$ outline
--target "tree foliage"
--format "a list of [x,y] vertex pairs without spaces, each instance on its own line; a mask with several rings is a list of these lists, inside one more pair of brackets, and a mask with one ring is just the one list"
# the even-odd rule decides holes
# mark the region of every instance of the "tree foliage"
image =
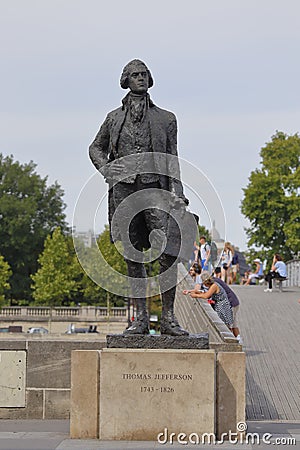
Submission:
[[46,238],[44,250],[38,259],[40,267],[36,273],[31,276],[33,282],[32,286],[33,290],[33,296],[37,303],[49,306],[61,306],[65,300],[69,300],[77,289],[77,284],[76,279],[79,274],[79,266],[73,254],[70,254],[66,238],[62,233],[58,226],[53,233]]
[[106,260],[110,267],[112,267],[118,272],[122,274],[127,275],[127,266],[122,255],[118,250],[115,244],[111,243],[110,238],[109,226],[105,224],[105,229],[100,235],[97,242],[100,250],[105,260]]
[[0,153],[0,252],[11,267],[13,274],[11,278],[11,299],[30,299],[30,275],[37,271],[37,259],[42,250],[46,236],[59,226],[66,230],[64,210],[65,206],[62,199],[63,192],[57,182],[47,187],[47,178],[42,178],[35,172],[36,166],[32,161],[27,164],[21,164],[13,159],[12,155],[5,157]]
[[250,220],[250,226],[247,230],[249,248],[255,247],[270,258],[271,253],[280,252],[287,260],[297,255],[300,250],[300,202],[299,198],[300,176],[299,158],[300,154],[300,138],[298,134],[289,136],[281,132],[277,132],[272,138],[261,150],[261,168],[251,172],[248,185],[244,190],[244,196],[241,206],[242,213]]
[[10,288],[9,279],[12,273],[9,264],[4,260],[3,256],[0,255],[0,307],[4,306],[6,298],[5,295],[8,289]]
[[[80,282],[80,286],[76,301],[82,303],[105,305],[107,304],[108,294],[112,305],[117,306],[124,306],[124,299],[113,293],[117,284],[118,290],[122,292],[124,297],[128,296],[126,281],[118,276],[118,274],[127,275],[127,267],[122,255],[118,251],[116,245],[111,243],[110,238],[110,234],[108,225],[106,225],[104,230],[98,238],[97,245],[90,247],[86,247],[77,238],[75,244],[77,254],[82,268],[82,277]],[[103,259],[99,258],[101,253]],[[104,263],[106,260],[107,266]]]

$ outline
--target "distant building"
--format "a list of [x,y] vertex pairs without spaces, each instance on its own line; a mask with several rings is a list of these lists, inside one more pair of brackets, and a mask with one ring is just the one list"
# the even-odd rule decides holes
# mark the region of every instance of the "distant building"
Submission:
[[[218,256],[220,257],[222,252],[224,248],[225,240],[221,237],[219,232],[216,228],[215,224],[215,220],[213,220],[213,226],[211,230],[210,229],[211,240],[216,244],[218,251]],[[235,251],[237,254],[239,259],[239,263],[240,275],[244,275],[245,271],[249,269],[249,267],[246,262],[244,255],[239,249],[239,247],[238,247],[233,244],[234,246]]]
[[218,252],[220,252],[223,250],[225,241],[223,238],[222,239],[219,232],[216,228],[215,224],[215,220],[213,220],[213,226],[211,230],[210,231],[211,240],[215,243],[218,249]]

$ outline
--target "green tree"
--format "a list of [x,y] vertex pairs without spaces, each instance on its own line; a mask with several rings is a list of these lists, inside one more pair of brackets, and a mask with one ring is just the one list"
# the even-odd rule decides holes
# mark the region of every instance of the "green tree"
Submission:
[[6,302],[6,298],[5,295],[8,289],[10,288],[9,279],[12,273],[12,272],[8,263],[4,260],[3,256],[0,255],[0,307],[4,306]]
[[80,279],[78,283],[78,290],[76,294],[76,299],[74,299],[76,303],[94,305],[105,306],[107,301],[106,296],[107,298],[106,292],[101,286],[90,278],[90,275],[95,273],[95,270],[99,265],[98,253],[99,251],[97,246],[88,247],[84,247],[84,245],[81,241],[76,243],[76,248],[80,256],[80,260],[83,264],[84,268],[80,265],[80,270],[81,274]]
[[42,250],[46,236],[59,226],[66,230],[64,209],[65,205],[62,200],[63,192],[57,182],[47,187],[47,178],[42,178],[35,172],[36,166],[33,162],[22,164],[13,160],[13,156],[5,157],[0,153],[0,252],[11,267],[13,272],[11,279],[11,298],[16,300],[25,299],[30,300],[31,296],[30,285],[30,275],[37,271],[37,259]]
[[75,261],[74,255],[70,254],[66,237],[62,233],[59,227],[53,231],[52,236],[50,235],[46,238],[44,250],[38,259],[40,267],[36,273],[31,276],[33,282],[32,286],[34,298],[38,304],[44,304],[48,306],[58,306],[62,305],[64,301],[70,299],[77,288],[76,277],[80,274],[78,273],[79,267],[77,261]]
[[[127,266],[122,255],[118,250],[122,251],[122,246],[120,242],[115,244],[111,243],[110,236],[109,226],[106,224],[104,231],[100,235],[97,242],[99,248],[104,258],[110,267],[114,269],[116,272],[127,276]],[[120,283],[119,278],[109,271],[106,275],[107,269],[106,267],[102,267],[103,275],[109,282],[108,285],[109,290],[113,290],[115,283]],[[124,302],[123,298],[115,294],[108,294],[109,291],[106,291],[106,300],[113,305],[118,306],[123,306]],[[118,287],[122,289],[123,285],[123,295],[125,298],[128,294],[128,287],[123,279]]]
[[[123,298],[113,293],[116,285],[123,292],[123,296],[126,297],[128,293],[126,283],[117,274],[127,275],[127,267],[122,255],[119,252],[116,245],[111,243],[110,238],[110,234],[108,225],[106,225],[104,230],[100,235],[96,246],[89,247],[85,247],[81,241],[76,238],[75,243],[76,251],[80,261],[82,274],[77,300],[82,303],[95,304],[106,306],[109,301],[111,305],[119,306],[123,306],[125,302]],[[100,259],[99,249],[104,259],[108,264],[107,268]],[[115,273],[110,269],[113,269],[117,272]],[[105,285],[105,289],[101,286]]]
[[241,211],[250,220],[250,227],[246,230],[248,237],[248,244],[250,248],[255,247],[258,252],[262,251],[264,256],[270,258],[272,253],[278,252],[282,254],[287,261],[300,251],[300,202],[299,198],[300,178],[299,158],[300,154],[300,138],[298,134],[289,136],[281,132],[277,132],[272,138],[261,150],[261,168],[251,172],[248,185],[244,190],[244,196],[241,206]]
[[105,229],[100,235],[97,242],[100,250],[104,258],[110,266],[114,268],[118,272],[122,274],[127,275],[127,266],[122,255],[118,250],[117,247],[120,243],[115,244],[111,243],[110,236],[109,226],[105,224]]
[[198,225],[198,229],[199,237],[201,236],[205,236],[207,240],[208,241],[212,240],[211,239],[209,230],[203,225]]

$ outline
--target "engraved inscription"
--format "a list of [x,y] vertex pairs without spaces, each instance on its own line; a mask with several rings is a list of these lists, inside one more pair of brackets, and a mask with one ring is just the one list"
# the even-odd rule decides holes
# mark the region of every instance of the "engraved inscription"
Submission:
[[[189,382],[193,381],[193,375],[188,373],[123,373],[121,376],[122,380],[131,381],[141,381],[162,382],[166,381],[173,382]],[[157,383],[152,385],[144,385],[139,386],[139,393],[154,393],[165,394],[174,393],[176,390],[176,384],[172,385],[161,383]]]
[[167,386],[156,387],[152,386],[142,386],[141,385],[140,390],[142,393],[151,392],[167,393],[171,393],[175,392],[175,388]]
[[123,373],[122,375],[122,379],[125,380],[165,380],[186,381],[192,381],[193,379],[193,375],[191,374],[180,374],[182,373],[175,374],[169,373],[171,374],[164,374],[158,373],[154,374],[146,373]]

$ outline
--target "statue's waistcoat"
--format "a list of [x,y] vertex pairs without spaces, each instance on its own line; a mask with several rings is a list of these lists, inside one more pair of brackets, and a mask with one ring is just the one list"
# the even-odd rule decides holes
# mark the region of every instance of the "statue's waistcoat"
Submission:
[[130,161],[131,167],[130,172],[136,174],[130,176],[123,180],[123,182],[132,183],[135,181],[137,174],[140,174],[140,179],[142,183],[151,183],[159,180],[159,175],[155,171],[155,165],[153,160],[148,154],[153,152],[151,140],[151,136],[149,120],[147,111],[143,120],[134,123],[131,119],[128,111],[120,131],[119,138],[116,146],[118,157],[125,157],[129,155],[136,155],[137,157]]

